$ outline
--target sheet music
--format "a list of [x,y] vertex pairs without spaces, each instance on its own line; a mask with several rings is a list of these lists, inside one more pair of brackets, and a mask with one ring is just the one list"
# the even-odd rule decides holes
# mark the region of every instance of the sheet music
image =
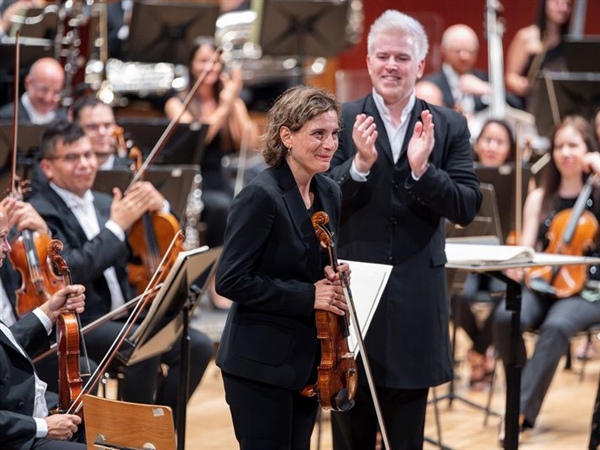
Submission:
[[[370,324],[388,280],[392,269],[392,265],[377,264],[345,260],[347,261],[339,260],[349,264],[351,271],[351,289],[357,316],[358,316],[360,328],[363,338],[366,336]],[[357,357],[359,352],[357,340],[351,325],[350,330],[350,335],[348,344],[350,349]]]
[[557,254],[532,252],[533,250],[527,247],[519,247],[499,245],[456,244],[446,242],[446,248],[447,262],[445,267],[481,272],[503,270],[520,267],[530,267],[550,265],[589,264],[600,264],[600,258]]
[[532,248],[524,246],[495,245],[447,243],[445,249],[448,260],[457,263],[477,264],[496,263],[503,262],[507,263],[524,262],[532,262],[535,257],[535,253]]

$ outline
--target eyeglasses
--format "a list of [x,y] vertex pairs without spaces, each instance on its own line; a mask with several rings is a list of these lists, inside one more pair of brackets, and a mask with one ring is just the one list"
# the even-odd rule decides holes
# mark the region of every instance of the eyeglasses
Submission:
[[61,155],[56,155],[45,159],[54,160],[61,160],[67,163],[73,164],[71,163],[79,162],[81,158],[88,160],[93,159],[91,158],[96,158],[96,153],[91,150],[80,153],[68,153]]
[[87,131],[94,132],[100,131],[98,130],[102,129],[108,130],[110,129],[116,125],[116,123],[114,122],[106,122],[102,123],[95,123],[85,124],[81,126]]
[[51,94],[53,99],[58,102],[62,98],[63,92],[62,90],[55,90],[47,86],[34,83],[30,82],[29,84],[33,91],[44,96]]

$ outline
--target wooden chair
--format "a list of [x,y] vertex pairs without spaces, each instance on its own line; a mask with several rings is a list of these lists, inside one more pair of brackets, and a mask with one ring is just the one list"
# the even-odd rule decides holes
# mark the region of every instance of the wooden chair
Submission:
[[160,450],[176,450],[176,443],[173,418],[171,409],[165,406],[140,404],[113,400],[85,394],[83,401],[83,409],[88,450],[96,450],[104,448],[144,448]]

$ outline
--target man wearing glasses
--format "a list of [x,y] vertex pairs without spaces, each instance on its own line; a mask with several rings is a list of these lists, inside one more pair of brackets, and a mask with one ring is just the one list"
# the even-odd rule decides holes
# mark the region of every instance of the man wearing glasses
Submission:
[[[19,115],[18,119],[20,123],[48,124],[58,119],[67,119],[66,110],[60,106],[65,79],[65,73],[63,68],[56,59],[45,57],[38,60],[32,65],[29,73],[25,79],[25,91],[22,95],[19,102]],[[0,108],[0,120],[14,120],[14,104],[12,102]]]
[[130,163],[126,153],[127,149],[123,149],[117,148],[115,133],[117,126],[113,110],[111,106],[103,102],[94,95],[87,95],[79,98],[73,105],[71,111],[73,122],[80,126],[90,141],[93,150],[96,155],[98,170],[111,170],[117,168],[130,168]]

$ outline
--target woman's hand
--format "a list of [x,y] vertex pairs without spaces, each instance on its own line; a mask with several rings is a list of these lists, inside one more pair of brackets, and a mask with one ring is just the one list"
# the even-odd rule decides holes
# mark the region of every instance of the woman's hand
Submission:
[[519,283],[523,281],[525,272],[523,268],[511,268],[513,269],[508,269],[505,271],[505,275],[510,278]]
[[340,282],[334,283],[325,278],[315,283],[315,301],[314,308],[317,309],[331,312],[338,315],[344,315],[348,308]]
[[325,267],[325,275],[328,280],[334,284],[338,284],[341,285],[341,280],[343,276],[346,288],[350,286],[350,279],[351,271],[349,266],[346,262],[338,265],[336,271],[329,265]]
[[583,161],[584,169],[586,173],[596,174],[596,175],[600,174],[600,153],[596,152],[587,152],[583,157]]

